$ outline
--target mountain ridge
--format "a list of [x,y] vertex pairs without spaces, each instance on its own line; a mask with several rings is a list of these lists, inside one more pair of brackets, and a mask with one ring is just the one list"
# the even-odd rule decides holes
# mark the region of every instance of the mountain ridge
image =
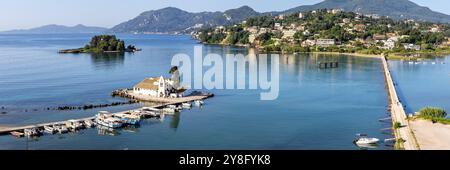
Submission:
[[50,25],[46,25],[29,29],[21,29],[5,31],[0,32],[2,34],[43,34],[50,33],[54,34],[75,33],[101,33],[105,32],[109,29],[107,28],[99,27],[87,26],[80,24],[78,24],[74,26],[69,26],[53,24],[48,24]]
[[118,24],[109,30],[110,32],[121,33],[187,33],[201,27],[211,27],[230,24],[243,21],[247,18],[266,15],[275,15],[309,11],[317,9],[335,9],[339,8],[349,12],[355,12],[370,15],[387,16],[394,19],[412,19],[426,21],[446,23],[450,23],[450,15],[432,11],[427,7],[420,6],[415,3],[408,0],[326,0],[313,5],[305,5],[296,7],[283,11],[265,12],[261,13],[254,10],[250,7],[246,5],[235,9],[230,9],[222,12],[218,11],[214,12],[189,12],[173,7],[167,7],[162,9],[146,11],[131,20]]

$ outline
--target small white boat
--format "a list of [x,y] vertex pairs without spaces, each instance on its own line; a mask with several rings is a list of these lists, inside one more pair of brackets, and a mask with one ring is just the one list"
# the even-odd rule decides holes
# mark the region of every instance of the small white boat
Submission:
[[35,128],[32,128],[28,129],[24,129],[24,135],[28,137],[38,136],[40,135],[39,131]]
[[24,136],[24,133],[16,131],[12,131],[14,132],[10,132],[11,135],[16,137],[19,138]]
[[59,133],[61,134],[66,133],[69,131],[67,127],[65,125],[61,125],[57,126],[54,125],[54,127],[58,132]]
[[176,109],[179,108],[175,105],[167,105],[168,108]]
[[53,134],[56,132],[55,128],[53,126],[47,125],[49,126],[44,126],[44,130],[46,133]]
[[204,104],[205,103],[201,100],[195,100],[194,103],[196,106],[200,106]]
[[432,65],[435,65],[436,63],[437,62],[432,62]]
[[162,110],[160,109],[150,107],[143,107],[142,110],[147,111],[151,111],[158,112]]
[[69,120],[65,123],[67,124],[65,125],[73,131],[78,130],[83,128],[83,125],[79,122],[75,120]]
[[115,114],[114,117],[118,118],[123,121],[122,122],[122,123],[131,125],[135,125],[139,124],[140,118],[140,116],[132,115],[131,114],[119,113],[120,114]]
[[175,113],[177,110],[173,108],[170,108],[166,107],[168,108],[163,108],[162,111],[166,113]]
[[91,120],[85,120],[84,123],[86,127],[87,128],[91,128],[95,126],[95,123]]
[[113,115],[108,112],[104,111],[100,111],[96,116],[95,120],[97,124],[108,127],[113,128],[118,128],[122,127],[122,120],[113,116]]
[[411,61],[408,63],[411,64],[411,65],[415,63]]
[[371,138],[366,136],[368,135],[362,134],[357,134],[357,137],[355,141],[354,142],[355,144],[360,145],[370,145],[377,144],[380,140],[377,138]]
[[187,108],[191,108],[192,106],[192,104],[190,103],[182,103],[182,107]]

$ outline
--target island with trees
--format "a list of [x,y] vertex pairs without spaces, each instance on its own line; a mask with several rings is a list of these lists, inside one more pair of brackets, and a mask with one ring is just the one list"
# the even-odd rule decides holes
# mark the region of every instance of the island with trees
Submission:
[[92,38],[90,42],[90,43],[85,45],[84,47],[75,49],[68,49],[60,50],[59,53],[113,53],[128,52],[132,52],[139,51],[142,49],[137,49],[134,45],[129,45],[125,47],[125,43],[122,39],[117,39],[115,35],[98,35],[93,37]]
[[312,11],[296,13],[287,15],[267,16],[263,16],[247,19],[241,23],[237,23],[233,25],[205,28],[196,32],[192,33],[194,38],[205,44],[213,44],[232,45],[252,47],[267,52],[295,53],[306,52],[327,52],[346,53],[369,54],[371,55],[388,54],[389,58],[413,58],[421,54],[450,54],[450,25],[443,23],[435,23],[410,20],[394,20],[390,18],[376,15],[368,15],[351,12],[346,12],[340,9],[320,9]]

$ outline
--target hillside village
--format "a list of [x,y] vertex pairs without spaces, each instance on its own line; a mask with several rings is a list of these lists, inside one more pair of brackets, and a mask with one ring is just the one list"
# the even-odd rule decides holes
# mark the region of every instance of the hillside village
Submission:
[[266,16],[251,18],[237,24],[229,26],[219,26],[215,28],[207,28],[192,33],[193,37],[204,43],[213,44],[233,45],[254,47],[266,51],[276,51],[286,53],[320,51],[331,52],[373,54],[390,53],[399,53],[403,54],[412,53],[446,53],[450,52],[450,29],[449,25],[436,23],[422,22],[411,20],[395,21],[389,18],[376,15],[366,15],[350,12],[346,12],[341,9],[322,9],[288,15]]

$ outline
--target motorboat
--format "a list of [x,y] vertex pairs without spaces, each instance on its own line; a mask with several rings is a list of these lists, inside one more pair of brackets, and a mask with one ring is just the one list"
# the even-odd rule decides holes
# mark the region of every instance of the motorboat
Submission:
[[16,131],[12,131],[14,132],[10,132],[11,135],[16,137],[19,138],[24,136],[24,133]]
[[38,136],[40,135],[39,131],[35,128],[31,128],[27,129],[24,129],[24,135],[28,137]]
[[120,113],[115,115],[113,116],[122,120],[122,123],[131,125],[135,125],[139,124],[140,118],[140,116],[130,114]]
[[177,110],[173,108],[165,107],[167,108],[163,108],[162,111],[166,113],[175,113]]
[[53,134],[57,131],[56,130],[53,126],[47,125],[48,126],[44,126],[44,132],[51,134]]
[[72,130],[73,131],[78,130],[83,128],[83,123],[82,125],[79,121],[73,120],[69,120],[66,122],[66,126]]
[[69,131],[67,127],[68,126],[62,125],[61,125],[58,131],[60,132],[58,133],[67,133]]
[[160,109],[159,109],[151,107],[143,107],[142,110],[147,111],[151,111],[158,112],[162,110]]
[[91,128],[95,126],[95,123],[91,120],[85,120],[84,123],[86,127],[87,128]]
[[191,108],[192,107],[192,103],[182,103],[182,107],[187,108]]
[[113,116],[113,115],[108,112],[102,111],[96,115],[95,122],[100,125],[112,128],[118,128],[122,127],[122,120]]
[[196,106],[200,106],[204,104],[205,103],[201,100],[195,100],[194,103]]
[[377,138],[373,138],[369,137],[365,134],[357,134],[357,138],[355,139],[354,143],[358,145],[372,145],[377,144],[380,140]]

